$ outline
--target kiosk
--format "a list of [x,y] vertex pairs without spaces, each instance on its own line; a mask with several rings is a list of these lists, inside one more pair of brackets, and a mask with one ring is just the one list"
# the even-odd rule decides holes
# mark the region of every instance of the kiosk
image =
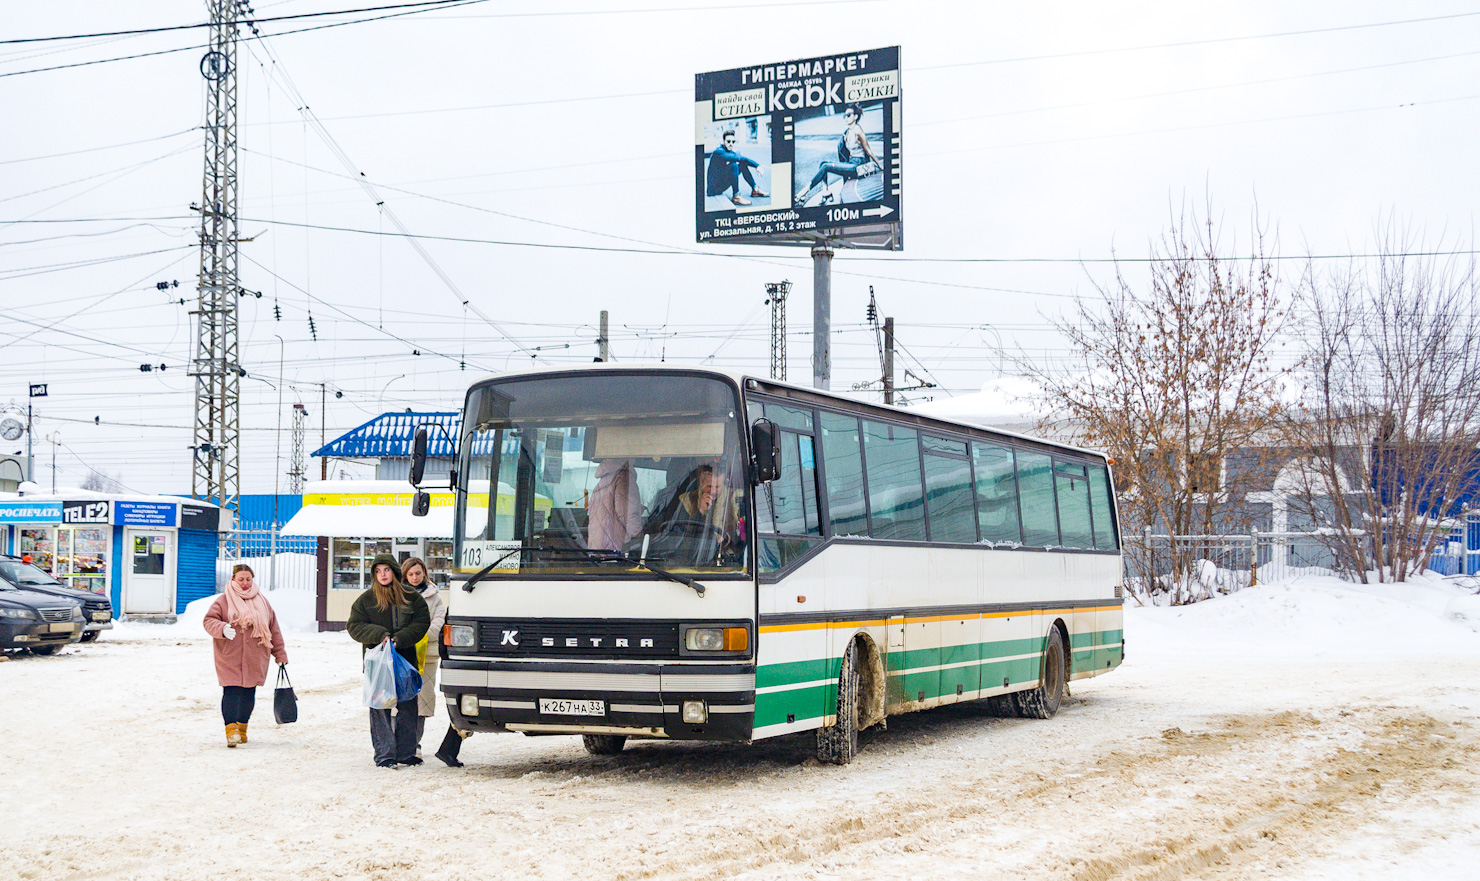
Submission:
[[30,557],[33,563],[67,585],[109,596],[114,611],[122,620],[173,621],[190,601],[216,593],[215,567],[222,512],[216,505],[166,496],[123,495],[70,490],[57,494],[0,495],[0,548],[11,554]]

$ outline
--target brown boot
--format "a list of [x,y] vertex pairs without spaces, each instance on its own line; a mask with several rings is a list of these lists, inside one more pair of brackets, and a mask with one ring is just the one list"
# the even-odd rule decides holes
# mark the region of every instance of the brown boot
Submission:
[[240,727],[237,723],[230,723],[225,725],[225,731],[228,748],[234,748],[242,742]]
[[248,723],[242,722],[244,723],[238,723],[238,729],[240,737],[240,742],[244,744],[248,742],[247,731],[248,727]]

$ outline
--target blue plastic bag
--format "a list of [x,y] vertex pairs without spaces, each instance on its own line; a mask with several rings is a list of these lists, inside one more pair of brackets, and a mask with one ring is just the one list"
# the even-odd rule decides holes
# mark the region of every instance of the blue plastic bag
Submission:
[[364,674],[363,705],[373,709],[388,709],[397,705],[397,697],[396,670],[393,659],[399,657],[390,642],[386,641],[366,651],[364,661]]
[[407,660],[398,652],[391,650],[390,655],[394,666],[395,694],[397,700],[402,703],[415,701],[422,688],[422,677],[413,663]]

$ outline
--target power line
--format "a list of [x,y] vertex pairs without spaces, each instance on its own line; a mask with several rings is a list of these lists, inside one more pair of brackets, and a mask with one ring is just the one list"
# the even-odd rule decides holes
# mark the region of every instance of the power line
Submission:
[[224,22],[202,22],[184,25],[174,25],[116,31],[0,40],[0,45],[23,44],[108,37],[129,36],[209,28],[219,26],[231,28],[284,21],[423,7],[439,7],[453,5],[465,5],[486,0],[425,0],[425,2],[403,3],[391,5],[266,17],[253,17],[229,20]]
[[[0,73],[0,78],[55,71],[118,61],[132,60],[187,51],[207,49],[211,48],[209,44],[193,44],[173,48],[53,66]],[[421,14],[427,9],[412,9],[408,11],[398,12],[365,18],[319,25],[281,32],[272,36],[285,36],[325,29]],[[487,0],[444,0],[446,5],[437,8],[454,8],[461,5],[485,2]]]

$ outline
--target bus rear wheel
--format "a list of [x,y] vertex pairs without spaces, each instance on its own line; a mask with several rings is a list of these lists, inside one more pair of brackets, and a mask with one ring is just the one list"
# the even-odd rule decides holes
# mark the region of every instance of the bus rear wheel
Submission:
[[583,744],[588,753],[595,755],[616,755],[623,751],[627,737],[623,735],[589,734],[583,736]]
[[1047,719],[1055,715],[1062,703],[1065,689],[1066,675],[1066,658],[1062,634],[1056,626],[1050,630],[1042,661],[1042,679],[1036,689],[1015,693],[1019,714],[1024,717]]
[[859,693],[860,674],[858,668],[858,656],[856,644],[850,644],[843,656],[838,684],[836,717],[833,725],[817,730],[817,757],[820,762],[841,765],[849,764],[856,755],[858,748]]

